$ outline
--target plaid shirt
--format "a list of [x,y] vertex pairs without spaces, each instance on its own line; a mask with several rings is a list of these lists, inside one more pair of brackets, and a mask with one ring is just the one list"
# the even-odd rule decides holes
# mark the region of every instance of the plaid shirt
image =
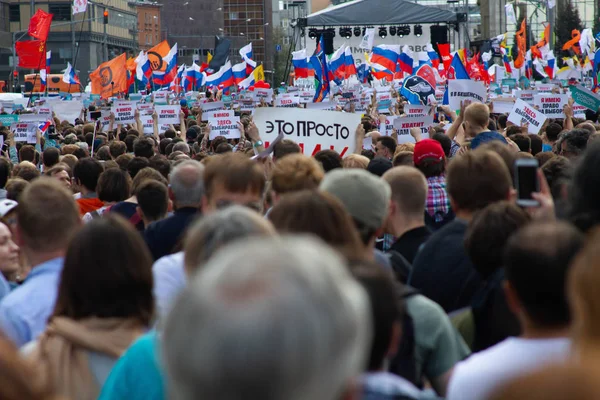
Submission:
[[446,186],[445,175],[441,175],[428,178],[427,177],[428,191],[425,208],[428,214],[437,222],[443,221],[445,215],[449,213],[451,209],[449,196],[447,195]]
[[461,147],[459,143],[458,143],[454,140],[452,140],[451,145],[450,153],[449,158],[456,156]]

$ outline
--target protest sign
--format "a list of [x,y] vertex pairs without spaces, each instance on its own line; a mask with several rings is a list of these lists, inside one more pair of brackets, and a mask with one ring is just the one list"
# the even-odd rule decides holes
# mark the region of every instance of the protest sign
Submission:
[[591,91],[579,85],[575,86],[570,87],[572,97],[576,104],[584,106],[593,111],[596,112],[600,109],[600,98],[595,94]]
[[30,122],[36,123],[43,122],[47,121],[47,120],[51,119],[51,116],[38,114],[23,114],[19,115],[19,122],[23,123]]
[[118,105],[112,106],[111,110],[115,117],[115,123],[119,124],[134,123],[135,121],[135,111],[136,109],[133,105],[133,103],[122,103]]
[[315,93],[310,91],[300,91],[299,94],[300,103],[306,104],[307,103],[311,103],[315,95]]
[[109,126],[110,122],[110,112],[108,111],[103,111],[102,110],[100,119],[103,130],[104,129],[105,129]]
[[383,112],[389,112],[389,108],[394,104],[392,96],[387,87],[385,92],[378,92],[376,95],[377,105],[378,111]]
[[167,105],[165,106],[156,106],[155,111],[158,117],[158,124],[174,125],[179,123],[179,114],[182,108],[178,105]]
[[318,103],[307,103],[306,105],[306,109],[317,110],[336,110],[337,103],[333,102],[322,102]]
[[0,124],[3,126],[9,126],[14,123],[18,122],[19,118],[19,116],[15,114],[4,114],[0,115]]
[[584,106],[582,106],[577,104],[573,104],[573,110],[574,116],[575,118],[579,118],[586,119],[586,116],[585,111],[588,109]]
[[168,93],[165,91],[157,91],[159,92],[154,92],[153,96],[154,100],[154,104],[159,105],[164,105],[168,104],[168,98],[167,100]]
[[472,102],[483,103],[487,100],[487,88],[483,82],[463,79],[458,80],[448,80],[449,105],[452,110],[459,110],[461,102],[468,100]]
[[275,107],[280,107],[297,108],[299,103],[299,98],[295,96],[285,96],[287,97],[278,96],[276,99],[275,103]]
[[524,126],[527,122],[529,125],[528,131],[534,134],[538,134],[542,126],[547,118],[544,114],[522,100],[518,99],[517,100],[507,120],[519,126]]
[[537,84],[536,87],[537,91],[541,93],[551,93],[556,87],[556,85],[554,84]]
[[241,134],[239,130],[238,123],[240,121],[239,117],[228,117],[212,118],[207,120],[211,127],[211,130],[209,135],[209,139],[212,140],[218,136],[222,136],[228,139],[236,139],[241,137]]
[[506,78],[501,80],[501,86],[506,86],[510,89],[514,89],[516,87],[517,81],[516,79],[510,78]]
[[394,116],[386,116],[386,120],[382,122],[381,120],[379,126],[379,131],[382,135],[386,136],[390,136],[393,132],[394,126],[394,120],[399,117]]
[[323,149],[334,149],[343,157],[353,152],[355,145],[355,131],[361,120],[361,115],[357,113],[346,113],[318,110],[292,109],[280,109],[275,113],[269,108],[257,108],[253,118],[263,138],[266,142],[271,142],[278,136],[279,132],[283,132],[286,138],[293,140],[299,144],[303,150],[304,154],[311,156]]
[[203,112],[210,111],[220,110],[224,108],[224,103],[219,101],[217,102],[210,102],[202,103],[201,106]]
[[534,100],[534,96],[538,93],[536,91],[532,90],[517,90],[514,92],[515,98],[520,99],[530,104],[533,104]]
[[408,104],[404,105],[404,113],[408,116],[421,116],[428,115],[431,110],[431,106],[419,105],[413,105]]
[[154,122],[153,117],[152,115],[142,115],[144,116],[140,116],[140,118],[143,128],[143,134],[146,135],[153,135]]
[[203,114],[203,120],[215,119],[222,118],[234,118],[235,114],[236,113],[232,110],[221,110],[217,111],[211,111],[204,113]]
[[492,107],[494,115],[495,114],[507,114],[511,112],[514,106],[514,101],[510,101],[506,99],[497,99],[492,102]]
[[534,99],[534,106],[537,106],[537,109],[543,113],[547,118],[564,118],[563,108],[568,102],[569,96],[566,94],[537,94]]
[[136,102],[136,108],[141,112],[139,113],[144,114],[148,115],[153,113],[154,107],[152,103],[144,103],[138,102],[137,104]]
[[138,93],[130,93],[129,96],[129,100],[134,101],[140,101],[142,99],[142,95]]
[[17,142],[26,142],[32,144],[36,144],[36,129],[38,128],[38,124],[34,122],[20,122],[11,124],[11,130],[14,134],[14,140]]
[[74,122],[76,118],[80,116],[83,105],[83,101],[73,100],[71,101],[57,101],[52,103],[52,107],[55,114],[58,119],[62,121],[65,120],[70,122]]
[[52,114],[52,107],[48,105],[43,105],[45,106],[37,106],[36,109],[36,113],[41,114]]
[[394,127],[398,133],[398,143],[415,142],[414,138],[411,136],[410,131],[413,128],[420,128],[422,137],[424,138],[428,137],[428,128],[433,125],[433,116],[428,115],[426,116],[408,117],[404,117],[396,118],[394,122]]
[[254,93],[254,98],[257,102],[263,99],[267,102],[271,102],[272,101],[273,93],[273,89],[271,89],[255,88]]

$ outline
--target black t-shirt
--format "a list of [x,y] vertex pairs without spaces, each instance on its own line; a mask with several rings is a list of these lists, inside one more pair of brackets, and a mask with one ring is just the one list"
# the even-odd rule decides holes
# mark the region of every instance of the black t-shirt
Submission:
[[432,233],[430,229],[425,226],[413,229],[406,232],[399,238],[396,241],[391,247],[391,249],[396,251],[406,258],[406,260],[412,264],[421,246],[428,240]]

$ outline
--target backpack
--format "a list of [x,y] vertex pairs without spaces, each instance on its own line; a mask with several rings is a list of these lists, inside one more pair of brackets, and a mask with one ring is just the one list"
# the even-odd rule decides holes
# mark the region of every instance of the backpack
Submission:
[[[417,368],[415,356],[415,348],[416,344],[415,340],[414,323],[412,318],[408,312],[404,312],[402,331],[402,336],[397,354],[395,355],[390,364],[389,371],[404,378],[412,383],[419,389],[423,389],[422,377]],[[399,285],[399,293],[404,301],[415,295],[420,294],[417,290],[407,285]]]
[[453,221],[456,217],[454,211],[450,210],[447,214],[443,215],[443,220],[436,222],[435,218],[430,215],[427,211],[424,212],[425,216],[425,224],[430,230],[434,232],[440,229],[447,224]]

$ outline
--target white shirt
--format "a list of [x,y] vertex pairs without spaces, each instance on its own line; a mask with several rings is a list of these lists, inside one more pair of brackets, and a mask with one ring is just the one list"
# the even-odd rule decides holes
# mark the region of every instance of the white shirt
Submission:
[[154,293],[159,320],[165,318],[169,311],[173,302],[181,290],[185,287],[186,281],[186,277],[184,267],[184,252],[179,252],[174,254],[165,256],[157,260],[153,265]]
[[446,400],[485,400],[500,386],[518,377],[550,364],[563,361],[569,356],[571,341],[566,338],[540,339],[509,338],[494,346],[472,356],[466,360],[457,364],[450,381]]

